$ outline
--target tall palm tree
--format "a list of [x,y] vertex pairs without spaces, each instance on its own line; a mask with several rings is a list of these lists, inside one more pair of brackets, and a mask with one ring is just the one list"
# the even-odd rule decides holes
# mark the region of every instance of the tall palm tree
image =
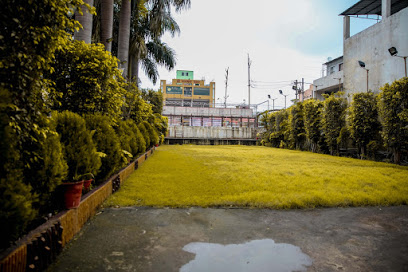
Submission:
[[157,65],[161,65],[170,70],[175,67],[175,51],[160,40],[161,36],[166,32],[170,32],[172,36],[181,31],[177,23],[170,14],[171,3],[175,3],[176,9],[177,10],[189,5],[190,1],[181,0],[177,1],[159,0],[147,0],[148,14],[138,14],[136,9],[132,14],[130,48],[130,68],[132,80],[138,82],[139,65],[141,66],[150,80],[156,83],[158,76]]
[[112,0],[101,0],[101,42],[104,44],[107,51],[111,52],[112,45],[113,29],[113,7],[114,1]]
[[[77,40],[84,41],[89,44],[91,43],[92,33],[92,18],[93,16],[90,9],[85,5],[82,5],[80,11],[81,9],[81,13],[79,12],[79,8],[75,13],[75,19],[81,24],[83,28],[78,31],[74,33],[74,39]],[[93,7],[93,0],[84,0],[84,3],[90,5],[88,6]]]
[[129,47],[130,31],[131,9],[131,0],[122,0],[122,6],[121,4],[119,23],[118,46],[118,58],[120,62],[119,68],[123,68],[123,77],[127,78],[128,67]]

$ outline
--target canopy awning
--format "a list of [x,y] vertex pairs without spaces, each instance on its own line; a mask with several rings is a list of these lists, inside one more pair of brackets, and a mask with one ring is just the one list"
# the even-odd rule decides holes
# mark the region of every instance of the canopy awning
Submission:
[[[351,7],[339,15],[347,16],[354,15],[381,15],[381,12],[382,0],[361,0]],[[391,3],[391,14],[393,14],[407,7],[408,7],[408,0],[392,0]]]

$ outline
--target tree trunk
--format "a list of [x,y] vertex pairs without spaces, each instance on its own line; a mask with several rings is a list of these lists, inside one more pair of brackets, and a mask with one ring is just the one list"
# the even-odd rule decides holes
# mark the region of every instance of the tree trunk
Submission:
[[123,68],[123,77],[127,78],[128,69],[129,48],[130,30],[131,8],[131,0],[122,0],[122,4],[120,12],[119,26],[118,47],[118,58],[120,62],[119,68]]
[[138,87],[139,83],[138,81],[139,65],[139,59],[136,55],[132,55],[131,58],[131,78],[133,83],[134,81],[137,85]]
[[105,47],[107,51],[111,52],[113,31],[113,0],[101,0],[101,40]]
[[[93,15],[90,12],[87,7],[83,5],[81,7],[83,14],[81,16],[77,10],[75,14],[75,19],[84,27],[77,32],[75,32],[74,37],[75,40],[84,41],[89,44],[91,43],[92,33],[92,19]],[[88,4],[92,7],[93,5],[93,0],[84,0],[84,2]]]

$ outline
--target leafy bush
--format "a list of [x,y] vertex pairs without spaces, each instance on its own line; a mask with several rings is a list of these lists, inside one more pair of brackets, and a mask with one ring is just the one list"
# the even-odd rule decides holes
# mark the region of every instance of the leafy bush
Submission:
[[122,151],[120,141],[112,125],[111,119],[107,116],[104,116],[100,114],[93,115],[85,115],[86,124],[88,129],[94,131],[92,138],[95,144],[98,151],[103,153],[107,156],[101,157],[101,162],[102,164],[99,173],[96,177],[96,180],[103,181],[110,177],[116,170],[118,170],[124,166],[124,155]]
[[381,133],[386,147],[391,149],[392,151],[395,163],[400,163],[402,154],[407,152],[408,148],[408,77],[403,78],[395,81],[390,85],[387,82],[381,89],[378,99],[378,105],[382,126],[383,128]]
[[159,144],[159,138],[157,132],[154,127],[152,127],[149,123],[145,121],[144,123],[144,127],[146,128],[148,134],[149,140],[150,138],[150,143],[149,147],[152,147]]
[[[357,93],[353,95],[353,100],[350,108],[349,109],[349,116],[348,118],[350,130],[350,135],[357,145],[361,157],[367,156],[367,145],[372,141],[378,139],[380,128],[380,124],[378,119],[378,115],[376,99],[375,95],[370,92],[368,93]],[[371,147],[376,147],[372,142]],[[371,152],[375,149],[371,148]]]
[[324,101],[324,105],[322,109],[322,126],[325,137],[325,140],[329,148],[331,155],[339,154],[340,133],[341,133],[343,127],[345,127],[345,117],[347,105],[347,100],[341,97],[342,93],[337,93],[326,97]]
[[92,139],[93,134],[87,129],[85,120],[77,114],[67,111],[61,113],[53,112],[53,124],[56,130],[61,136],[61,142],[63,146],[62,151],[64,157],[68,165],[68,170],[67,181],[73,181],[78,180],[83,174],[90,173],[97,175],[101,164],[100,154],[97,152],[96,147]]
[[289,144],[290,148],[300,150],[304,149],[305,137],[304,114],[303,111],[303,103],[299,102],[289,108]]
[[322,151],[320,143],[324,142],[324,138],[322,136],[321,111],[323,107],[323,102],[311,99],[309,99],[303,103],[304,117],[304,122],[306,137],[306,141],[308,142],[309,150],[313,152]]
[[145,141],[146,145],[146,149],[150,148],[151,146],[151,141],[149,133],[144,123],[145,122],[138,124],[138,127]]
[[53,67],[54,71],[46,76],[53,82],[53,90],[49,93],[49,97],[52,109],[60,111],[68,110],[72,112],[80,114],[95,113],[102,113],[109,116],[114,120],[118,120],[121,115],[123,101],[123,97],[125,93],[123,78],[120,71],[117,67],[118,60],[105,50],[103,44],[87,44],[82,41],[67,42],[66,46],[56,51],[56,58]]
[[142,93],[137,87],[135,83],[129,82],[125,85],[126,90],[125,101],[123,109],[123,116],[125,120],[132,119],[137,125],[144,121],[148,119],[152,114],[152,105],[147,103],[142,97]]

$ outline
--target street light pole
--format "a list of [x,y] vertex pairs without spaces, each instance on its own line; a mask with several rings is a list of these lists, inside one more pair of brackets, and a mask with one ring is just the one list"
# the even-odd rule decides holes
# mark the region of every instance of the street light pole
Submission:
[[365,68],[365,63],[362,61],[358,61],[360,67],[366,70],[367,74],[367,94],[369,91],[368,83],[369,77],[369,69]]
[[388,50],[391,55],[392,56],[399,57],[404,59],[405,77],[407,77],[407,67],[406,60],[408,56],[399,56],[397,55],[398,53],[397,49],[394,47],[392,47],[388,49]]

